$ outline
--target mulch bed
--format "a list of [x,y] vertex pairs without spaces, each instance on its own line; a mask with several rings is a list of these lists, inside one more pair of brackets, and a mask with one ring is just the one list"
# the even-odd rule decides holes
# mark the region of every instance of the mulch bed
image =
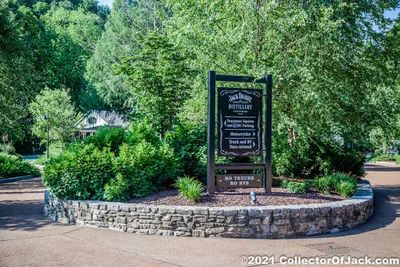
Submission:
[[126,202],[130,203],[156,205],[197,206],[217,207],[228,206],[252,206],[250,196],[250,191],[255,191],[257,194],[257,206],[284,205],[313,204],[319,203],[323,203],[343,200],[346,199],[338,195],[326,195],[316,192],[305,194],[298,194],[292,193],[285,189],[279,188],[272,188],[272,192],[265,194],[261,188],[236,188],[232,189],[220,190],[218,193],[209,195],[204,193],[201,197],[200,202],[196,203],[193,203],[185,199],[179,195],[176,189],[170,189],[162,191],[140,199],[132,199]]

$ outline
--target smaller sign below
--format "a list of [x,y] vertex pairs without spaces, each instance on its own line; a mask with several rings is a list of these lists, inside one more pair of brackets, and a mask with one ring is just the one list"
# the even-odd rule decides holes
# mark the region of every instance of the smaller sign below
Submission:
[[8,134],[3,134],[2,138],[4,142],[7,142],[8,140]]
[[252,187],[262,187],[262,175],[260,174],[227,174],[223,175],[217,175],[217,187],[230,188]]

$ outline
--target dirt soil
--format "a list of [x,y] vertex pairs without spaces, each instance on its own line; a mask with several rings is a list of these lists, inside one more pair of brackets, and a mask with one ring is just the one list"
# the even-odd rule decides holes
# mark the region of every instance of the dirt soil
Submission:
[[338,195],[326,195],[319,193],[298,194],[292,193],[285,189],[279,188],[272,188],[272,192],[265,194],[261,188],[237,188],[235,189],[229,189],[221,190],[217,193],[210,195],[203,193],[199,203],[193,203],[185,199],[179,195],[176,189],[170,189],[156,193],[144,198],[136,199],[132,199],[126,202],[133,203],[155,205],[166,205],[189,206],[206,206],[211,207],[234,206],[252,206],[250,195],[251,190],[257,193],[257,206],[282,205],[289,205],[308,204],[323,203],[343,200],[346,199]]

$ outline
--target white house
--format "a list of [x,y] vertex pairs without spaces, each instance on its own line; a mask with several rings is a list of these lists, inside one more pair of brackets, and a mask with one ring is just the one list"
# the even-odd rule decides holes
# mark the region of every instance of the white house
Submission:
[[87,115],[82,118],[77,124],[79,129],[78,134],[79,138],[83,138],[90,135],[93,135],[100,127],[105,126],[119,128],[125,128],[128,126],[128,122],[121,116],[115,112],[107,111],[101,110],[103,111],[93,111]]

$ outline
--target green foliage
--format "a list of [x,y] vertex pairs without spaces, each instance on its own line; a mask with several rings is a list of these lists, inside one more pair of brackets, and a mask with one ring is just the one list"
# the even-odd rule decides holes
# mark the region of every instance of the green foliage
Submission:
[[[35,162],[35,164],[44,165],[52,159],[50,158],[53,158],[59,156],[63,151],[63,145],[60,143],[62,142],[57,142],[50,144],[49,150],[50,148],[49,155],[49,159],[47,159],[47,150],[44,155],[40,156]],[[67,150],[71,150],[68,148],[72,145],[69,143],[65,144],[64,144]]]
[[[130,179],[129,179],[120,173],[117,173],[116,178],[111,180],[106,184],[104,188],[104,199],[111,201],[117,201],[119,202],[128,200],[131,196],[130,187],[132,187]],[[151,190],[150,192],[146,192],[147,194],[151,193]]]
[[356,186],[355,188],[354,183],[347,181],[341,181],[336,188],[340,195],[347,198],[353,196],[356,191]]
[[174,185],[178,190],[179,194],[183,197],[193,202],[197,202],[200,200],[201,194],[204,191],[205,187],[201,182],[192,177],[190,177],[186,176],[182,178],[178,178],[178,179]]
[[273,159],[273,173],[278,176],[297,177],[307,177],[311,178],[328,175],[333,172],[340,172],[349,173],[355,176],[360,177],[364,176],[364,172],[363,165],[365,161],[365,155],[355,150],[349,150],[345,149],[337,142],[331,143],[327,140],[310,139],[299,136],[295,142],[289,143],[286,134],[279,134],[275,133],[273,140],[272,161]]
[[0,143],[0,152],[3,152],[9,154],[16,154],[16,151],[13,145],[9,143],[8,143],[5,145]]
[[58,142],[62,144],[71,139],[73,133],[77,131],[77,123],[81,115],[75,111],[73,104],[71,102],[71,98],[68,91],[64,90],[51,90],[47,88],[40,93],[40,94],[36,96],[35,101],[30,104],[29,108],[34,118],[34,124],[32,131],[41,141],[41,143],[45,143],[48,148],[51,143]]
[[396,161],[397,164],[400,164],[400,155],[398,154],[393,155],[389,154],[373,154],[368,160],[369,162],[386,161]]
[[[134,146],[124,145],[120,148],[120,154],[114,163],[114,169],[117,175],[117,181],[111,183],[106,189],[105,199],[113,201],[123,199],[127,196],[137,198],[143,197],[159,190],[172,183],[180,172],[179,164],[171,148],[165,143],[154,145],[145,141],[143,141]],[[112,194],[112,190],[117,193]]]
[[288,186],[289,181],[287,180],[282,180],[280,184],[280,187],[285,189],[289,187]]
[[397,155],[394,155],[394,159],[395,159],[397,165],[400,165],[400,155],[399,154],[395,154]]
[[345,197],[349,197],[353,195],[356,191],[357,187],[357,180],[346,174],[342,173],[335,173],[325,177],[318,178],[315,180],[315,184],[317,191],[318,191],[325,194],[329,194],[333,190],[337,192],[342,196]]
[[115,65],[116,73],[124,75],[129,77],[128,84],[130,86],[138,112],[143,116],[149,117],[149,121],[160,135],[163,139],[168,130],[170,130],[178,114],[182,109],[183,104],[189,95],[187,89],[190,88],[189,78],[191,72],[189,68],[188,60],[184,53],[171,43],[166,35],[154,31],[145,37],[141,44],[142,48],[137,55],[122,59],[122,64]]
[[113,171],[113,162],[114,154],[108,149],[100,150],[92,145],[87,145],[79,148],[75,147],[74,151],[67,151],[57,157],[51,159],[46,165],[43,175],[43,184],[50,188],[51,192],[58,197],[64,199],[103,199],[104,187],[114,176]]
[[327,177],[320,177],[322,178],[317,178],[315,181],[315,185],[318,192],[320,192],[324,194],[330,194],[330,191],[332,187],[333,183],[333,181]]
[[207,129],[205,126],[199,127],[189,125],[185,125],[181,124],[175,128],[173,132],[168,133],[166,140],[171,146],[174,150],[176,154],[179,159],[179,161],[183,163],[183,173],[191,177],[195,177],[204,181],[206,180],[207,168],[207,157],[206,153],[207,149],[206,145],[207,143]]
[[291,181],[287,183],[287,189],[292,192],[298,194],[306,194],[307,192],[306,184],[301,182],[297,182]]
[[161,20],[166,9],[163,1],[153,0],[138,0],[133,3],[125,0],[115,0],[113,3],[113,10],[105,25],[105,29],[95,46],[93,55],[88,61],[85,76],[91,86],[95,88],[102,101],[114,110],[127,115],[133,110],[136,114],[135,100],[126,84],[128,77],[125,75],[115,73],[112,65],[121,63],[121,59],[138,54],[141,48],[140,42],[144,39],[148,32],[160,27],[162,23]]
[[102,127],[98,129],[94,135],[86,137],[83,141],[84,144],[92,144],[97,148],[101,150],[105,148],[109,148],[112,152],[118,153],[119,147],[125,142],[127,134],[126,135],[125,129],[121,128],[113,128],[109,127],[105,126],[107,127]]
[[128,134],[126,139],[128,144],[133,145],[137,144],[144,140],[152,144],[156,144],[160,142],[160,139],[158,134],[157,133],[148,121],[144,119],[144,120],[133,122],[130,126]]
[[71,88],[72,101],[77,108],[80,104],[78,97],[80,93],[84,94],[87,88],[83,77],[86,61],[91,54],[92,48],[100,35],[104,20],[97,15],[95,9],[82,4],[91,2],[78,0],[70,1],[31,1],[1,0],[0,5],[0,85],[2,92],[0,96],[0,111],[2,115],[0,119],[0,132],[9,134],[10,140],[14,143],[23,140],[24,136],[29,135],[32,124],[32,117],[27,107],[37,94],[47,86],[51,88]]
[[306,180],[305,182],[304,180],[305,187],[307,192],[309,192],[311,188],[315,187],[315,180]]
[[28,162],[22,159],[22,157],[18,155],[12,155],[2,152],[0,152],[0,178],[13,177],[23,175],[30,175],[39,176],[40,174],[39,170]]

